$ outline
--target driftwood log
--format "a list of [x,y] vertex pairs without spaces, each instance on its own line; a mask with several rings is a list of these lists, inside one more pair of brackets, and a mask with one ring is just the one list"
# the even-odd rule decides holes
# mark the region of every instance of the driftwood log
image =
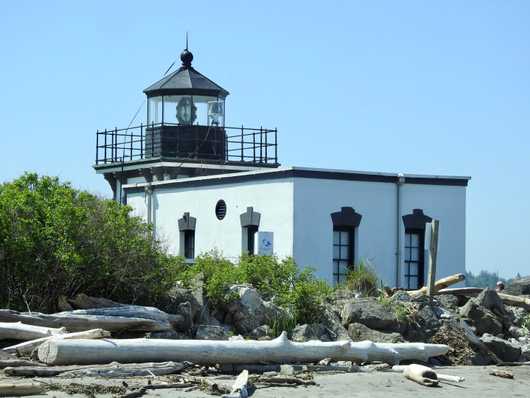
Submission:
[[[433,294],[436,294],[439,290],[447,288],[447,287],[465,280],[465,275],[460,273],[458,274],[450,275],[450,276],[437,280],[434,285]],[[417,290],[408,291],[407,293],[412,296],[415,297],[427,294],[428,290],[426,286],[425,286]]]
[[33,395],[37,395],[42,393],[46,390],[43,386],[35,383],[19,383],[15,384],[11,383],[0,383],[0,397],[24,396]]
[[371,361],[381,361],[391,363],[398,363],[402,360],[426,360],[431,357],[445,354],[448,350],[448,346],[439,344],[407,343],[374,343],[369,341],[355,342],[346,341],[330,342],[312,341],[300,343],[288,341],[285,331],[277,338],[270,341],[257,341],[239,340],[231,341],[197,340],[131,339],[116,340],[112,339],[98,340],[51,340],[44,343],[38,348],[38,357],[41,362],[51,365],[91,364],[117,362],[124,363],[148,361],[158,362],[165,361],[188,361],[199,364],[278,363],[317,362],[325,358],[360,362]]
[[93,329],[87,331],[71,333],[67,333],[50,336],[28,341],[11,346],[3,348],[2,352],[3,351],[10,353],[15,353],[21,356],[29,355],[32,351],[38,347],[43,343],[51,339],[96,339],[110,337],[111,333],[102,329]]
[[81,366],[77,365],[69,366],[41,366],[9,367],[4,369],[5,375],[20,377],[53,377],[57,376],[69,378],[90,377],[119,378],[168,375],[178,373],[190,366],[190,363],[166,362],[161,363],[150,363],[126,364],[114,363],[96,366],[90,365]]
[[37,362],[29,360],[19,359],[0,359],[0,369],[11,367],[32,366],[36,367],[45,366],[44,364]]
[[[520,307],[530,311],[530,298],[519,296],[506,294],[506,293],[499,292],[497,293],[505,305]],[[485,288],[471,287],[464,287],[462,288],[446,288],[441,290],[436,293],[439,294],[450,294],[471,297],[475,297],[479,295]]]
[[421,365],[413,364],[405,367],[403,371],[403,375],[410,380],[414,381],[422,385],[429,386],[438,386],[439,382],[437,374],[431,368]]
[[8,339],[17,340],[30,340],[61,334],[66,332],[64,328],[53,328],[40,326],[28,325],[21,322],[0,322],[0,340]]
[[[0,322],[21,322],[25,324],[56,328],[64,327],[70,332],[86,331],[92,329],[99,328],[113,332],[129,331],[130,332],[145,332],[171,330],[171,324],[166,320],[158,320],[145,318],[145,311],[137,313],[137,316],[133,316],[134,313],[129,308],[129,312],[122,312],[119,317],[110,311],[103,315],[93,314],[88,314],[86,310],[67,311],[53,314],[31,313],[22,313],[15,311],[2,309],[0,312]],[[124,307],[116,307],[116,309],[120,309]]]
[[435,372],[437,380],[444,381],[460,383],[466,380],[465,378],[458,376],[443,374],[436,372],[432,369],[421,365],[413,364],[411,365],[403,365],[405,366],[397,365],[393,366],[391,370],[400,373],[404,373],[406,369],[410,366],[417,368],[413,373],[419,374],[430,371]]

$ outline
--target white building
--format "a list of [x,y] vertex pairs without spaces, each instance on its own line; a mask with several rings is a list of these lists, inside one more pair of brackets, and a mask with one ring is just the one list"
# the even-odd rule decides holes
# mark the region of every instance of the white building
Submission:
[[95,169],[110,182],[115,199],[131,205],[135,213],[152,223],[157,237],[166,242],[170,251],[192,261],[197,254],[216,250],[234,261],[243,253],[291,256],[301,266],[312,266],[318,276],[332,283],[343,280],[347,269],[362,261],[369,262],[386,285],[413,288],[422,286],[426,278],[425,230],[432,218],[440,220],[437,278],[465,270],[466,190],[469,178],[315,169],[279,166],[276,154],[276,130],[224,127],[224,102],[227,92],[191,67],[192,54],[186,50],[181,55],[183,67],[144,90],[148,98],[147,124],[131,129],[98,132],[98,152]]

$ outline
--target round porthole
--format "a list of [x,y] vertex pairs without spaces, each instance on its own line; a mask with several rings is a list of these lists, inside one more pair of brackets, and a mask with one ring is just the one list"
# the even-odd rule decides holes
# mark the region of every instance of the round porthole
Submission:
[[226,214],[226,205],[225,201],[221,199],[221,200],[218,201],[216,205],[215,210],[216,217],[220,220],[224,219],[224,218]]

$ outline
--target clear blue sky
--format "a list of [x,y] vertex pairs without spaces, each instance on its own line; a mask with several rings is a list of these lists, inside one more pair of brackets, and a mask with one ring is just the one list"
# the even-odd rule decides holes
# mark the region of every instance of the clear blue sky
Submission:
[[[467,267],[474,272],[485,269],[507,276],[530,273],[530,1],[297,1],[197,1],[3,1],[0,14],[0,115],[2,120],[0,181],[11,180],[27,170],[61,177],[75,185],[106,196],[111,192],[103,177],[93,172],[96,128],[126,127],[143,99],[142,90],[160,77],[183,49],[185,32],[190,31],[190,48],[195,54],[195,67],[231,92],[227,102],[227,124],[278,127],[280,134],[280,160],[286,165],[398,172],[473,176],[468,192]],[[146,117],[143,109],[139,121]]]

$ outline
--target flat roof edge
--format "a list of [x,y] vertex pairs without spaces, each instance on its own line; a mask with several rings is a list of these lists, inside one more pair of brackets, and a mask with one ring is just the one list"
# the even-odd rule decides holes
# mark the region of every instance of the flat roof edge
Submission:
[[356,172],[344,170],[337,170],[315,169],[295,167],[281,167],[273,170],[261,170],[223,174],[200,177],[185,178],[147,183],[126,184],[122,187],[127,190],[132,190],[150,186],[161,188],[175,186],[179,187],[230,184],[241,182],[272,180],[287,178],[308,178],[332,180],[397,183],[402,179],[405,184],[437,185],[450,186],[467,186],[471,177],[404,174],[392,173],[364,172]]

